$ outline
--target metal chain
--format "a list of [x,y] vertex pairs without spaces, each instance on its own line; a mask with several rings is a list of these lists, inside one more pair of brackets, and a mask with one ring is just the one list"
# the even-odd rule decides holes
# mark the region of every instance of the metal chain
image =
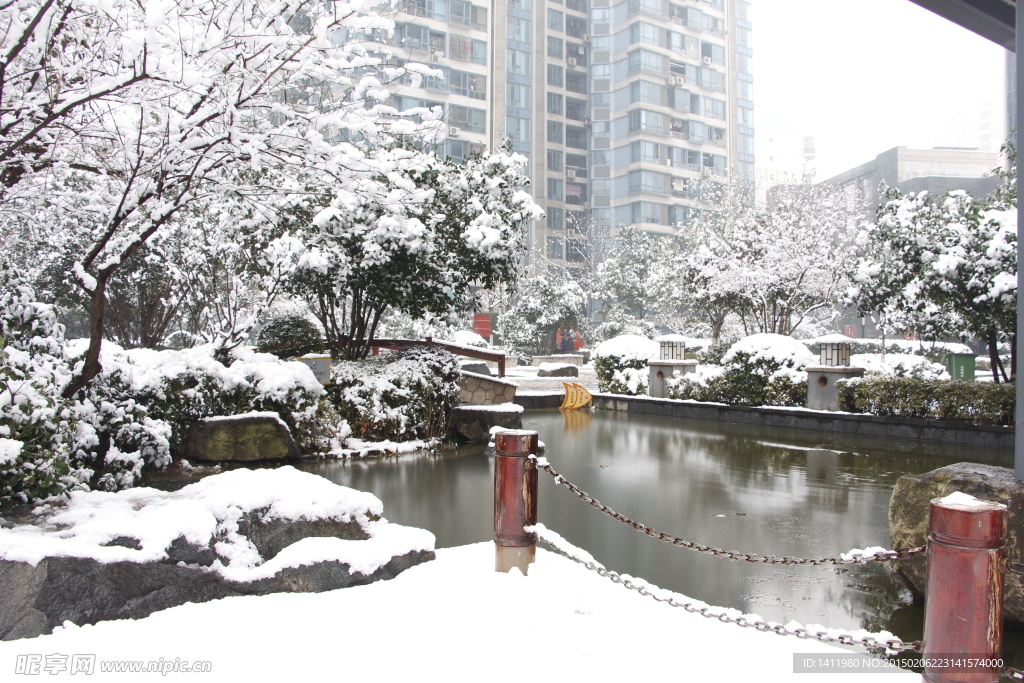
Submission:
[[[810,631],[803,627],[791,630],[778,623],[773,624],[758,618],[751,618],[748,614],[734,617],[724,613],[711,613],[714,607],[706,605],[698,607],[692,602],[681,602],[673,596],[661,597],[643,585],[636,584],[631,580],[592,561],[586,561],[572,555],[544,536],[539,535],[539,539],[543,541],[555,552],[618,584],[658,601],[710,619],[716,619],[724,623],[729,623],[763,632],[772,632],[778,635],[792,635],[802,639],[809,639],[831,644],[836,643],[844,645],[859,645],[869,648],[884,648],[891,651],[904,652],[909,651],[921,653],[921,641],[905,642],[898,638],[882,640],[869,636],[856,637],[848,634],[831,635],[824,631]],[[652,586],[656,590],[661,590],[656,587]]]
[[1024,671],[1011,667],[1004,667],[1002,674],[1003,677],[1012,678],[1010,679],[1024,681]]
[[848,559],[833,557],[807,558],[767,556],[717,548],[682,539],[654,529],[631,519],[613,510],[574,485],[553,469],[546,459],[531,454],[529,458],[538,467],[554,477],[556,484],[563,485],[591,506],[641,533],[661,541],[680,547],[723,558],[772,565],[805,565],[820,566],[824,565],[837,566],[856,564],[866,564],[873,561],[884,562],[895,560],[903,560],[926,553],[926,546],[880,551],[869,555],[855,556]]

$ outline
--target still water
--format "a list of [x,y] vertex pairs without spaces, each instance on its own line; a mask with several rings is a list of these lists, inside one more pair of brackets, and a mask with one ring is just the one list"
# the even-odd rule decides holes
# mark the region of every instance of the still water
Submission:
[[[659,530],[715,547],[780,556],[833,556],[853,548],[889,546],[887,508],[893,486],[901,474],[925,472],[954,462],[973,460],[1011,466],[1002,453],[946,451],[936,445],[849,439],[732,424],[613,412],[526,411],[523,428],[537,430],[553,468],[613,509]],[[846,567],[773,567],[706,556],[653,540],[594,510],[540,472],[539,520],[617,572],[631,574],[712,604],[733,607],[771,620],[816,623],[839,628],[886,628],[905,638],[920,638],[920,608],[910,605],[910,594],[892,580],[884,564]],[[385,516],[393,522],[427,528],[436,535],[438,548],[492,539],[493,462],[480,446],[465,446],[438,454],[365,461],[303,463],[300,467],[341,484],[373,493],[383,501]]]

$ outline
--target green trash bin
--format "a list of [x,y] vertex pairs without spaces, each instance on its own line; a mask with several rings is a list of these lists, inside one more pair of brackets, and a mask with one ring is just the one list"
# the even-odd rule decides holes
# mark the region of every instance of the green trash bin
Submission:
[[975,379],[976,365],[976,354],[970,353],[949,353],[945,356],[944,363],[951,377],[955,380],[973,381]]

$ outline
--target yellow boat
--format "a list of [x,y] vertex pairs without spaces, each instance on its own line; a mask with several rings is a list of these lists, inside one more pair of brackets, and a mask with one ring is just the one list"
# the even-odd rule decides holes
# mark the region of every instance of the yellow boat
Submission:
[[575,410],[583,407],[589,404],[592,400],[592,396],[587,389],[576,383],[568,383],[562,382],[565,389],[565,397],[560,407],[560,410]]

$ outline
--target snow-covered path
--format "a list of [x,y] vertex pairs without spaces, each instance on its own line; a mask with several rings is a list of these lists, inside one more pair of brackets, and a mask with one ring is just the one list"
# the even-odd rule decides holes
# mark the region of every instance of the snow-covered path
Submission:
[[[658,603],[620,587],[555,554],[540,549],[528,577],[493,572],[494,550],[490,542],[438,550],[438,560],[408,569],[395,580],[319,594],[277,594],[261,597],[238,597],[202,604],[187,604],[140,619],[66,628],[45,637],[0,643],[0,678],[5,681],[32,680],[138,681],[187,679],[227,682],[293,681],[511,681],[518,683],[583,680],[596,681],[821,681],[828,676],[793,673],[793,653],[849,653],[823,644],[723,624]],[[103,673],[103,664],[120,660],[147,662],[210,661],[211,673]],[[54,653],[69,666],[55,674],[10,675],[30,660],[23,655],[41,655],[43,667]],[[72,656],[96,655],[93,675],[69,674]],[[842,683],[870,683],[875,674],[842,674]],[[885,681],[920,681],[919,675],[908,672]]]

